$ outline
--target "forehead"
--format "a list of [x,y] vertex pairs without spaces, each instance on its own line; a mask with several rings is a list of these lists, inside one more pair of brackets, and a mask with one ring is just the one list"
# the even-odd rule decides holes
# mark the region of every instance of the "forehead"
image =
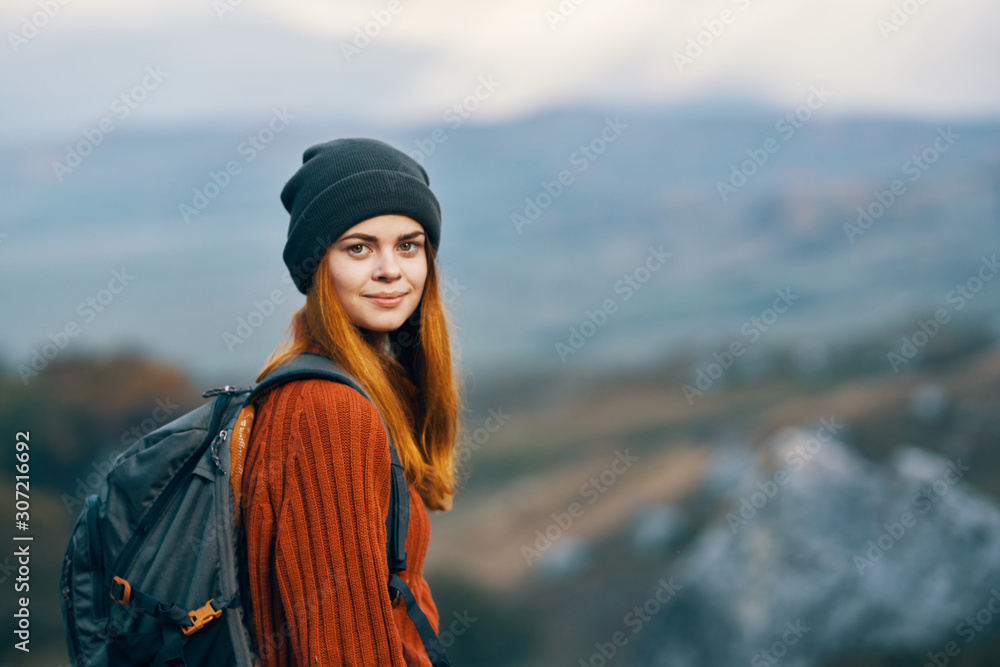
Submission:
[[374,217],[356,224],[343,233],[342,238],[356,234],[363,234],[381,239],[392,240],[402,235],[407,235],[423,231],[422,226],[410,217],[393,214]]

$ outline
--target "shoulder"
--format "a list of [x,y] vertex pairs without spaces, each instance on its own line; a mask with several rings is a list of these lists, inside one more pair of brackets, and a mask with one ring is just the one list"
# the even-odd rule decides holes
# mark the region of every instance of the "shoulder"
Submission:
[[363,420],[370,419],[380,420],[377,410],[374,405],[359,392],[351,387],[342,383],[323,379],[306,379],[288,382],[266,392],[258,400],[258,409],[276,412],[293,412],[314,415],[321,415]]
[[377,408],[358,391],[342,383],[321,379],[308,379],[289,382],[272,389],[261,397],[257,413],[269,420],[286,424],[292,440],[329,443],[328,453],[334,455],[355,456],[360,455],[381,462],[383,458],[388,467],[388,438]]

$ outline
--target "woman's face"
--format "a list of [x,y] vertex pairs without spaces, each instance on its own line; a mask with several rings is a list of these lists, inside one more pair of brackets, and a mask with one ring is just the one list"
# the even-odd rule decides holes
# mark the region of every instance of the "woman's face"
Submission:
[[350,228],[337,240],[329,257],[329,267],[336,292],[347,314],[356,325],[373,332],[388,332],[399,328],[420,304],[427,274],[426,235],[421,225],[409,217],[398,215],[382,215],[363,221]]

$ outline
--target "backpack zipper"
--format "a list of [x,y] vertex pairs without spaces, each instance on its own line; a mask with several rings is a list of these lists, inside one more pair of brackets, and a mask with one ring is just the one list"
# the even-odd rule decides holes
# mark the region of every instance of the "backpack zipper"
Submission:
[[81,655],[79,635],[77,631],[75,601],[72,588],[72,559],[67,551],[65,556],[61,575],[62,589],[61,593],[64,599],[66,626],[67,633],[70,639],[71,659],[72,663],[84,664]]
[[87,528],[88,545],[92,567],[99,578],[94,604],[98,618],[108,618],[108,606],[107,602],[109,595],[105,595],[110,589],[106,586],[107,576],[104,563],[103,552],[101,544],[102,540],[98,522],[99,498],[96,494],[91,494],[87,499],[88,504],[87,515]]

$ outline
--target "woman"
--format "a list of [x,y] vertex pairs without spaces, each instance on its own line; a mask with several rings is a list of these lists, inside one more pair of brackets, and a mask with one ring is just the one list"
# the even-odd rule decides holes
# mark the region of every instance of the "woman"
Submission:
[[263,395],[258,404],[241,488],[254,624],[262,667],[294,665],[432,665],[404,604],[392,604],[387,588],[386,519],[390,494],[390,458],[386,426],[407,474],[411,520],[406,542],[407,569],[401,573],[436,632],[439,615],[421,571],[431,532],[427,510],[448,510],[455,490],[453,465],[461,400],[452,368],[447,321],[437,281],[435,254],[439,242],[440,208],[421,165],[385,143],[369,139],[341,139],[308,148],[301,167],[282,190],[281,201],[292,216],[283,258],[307,303],[292,317],[291,336],[275,350],[257,380],[294,355],[307,351],[328,355],[364,387],[374,404],[346,385],[318,379],[289,382]]

